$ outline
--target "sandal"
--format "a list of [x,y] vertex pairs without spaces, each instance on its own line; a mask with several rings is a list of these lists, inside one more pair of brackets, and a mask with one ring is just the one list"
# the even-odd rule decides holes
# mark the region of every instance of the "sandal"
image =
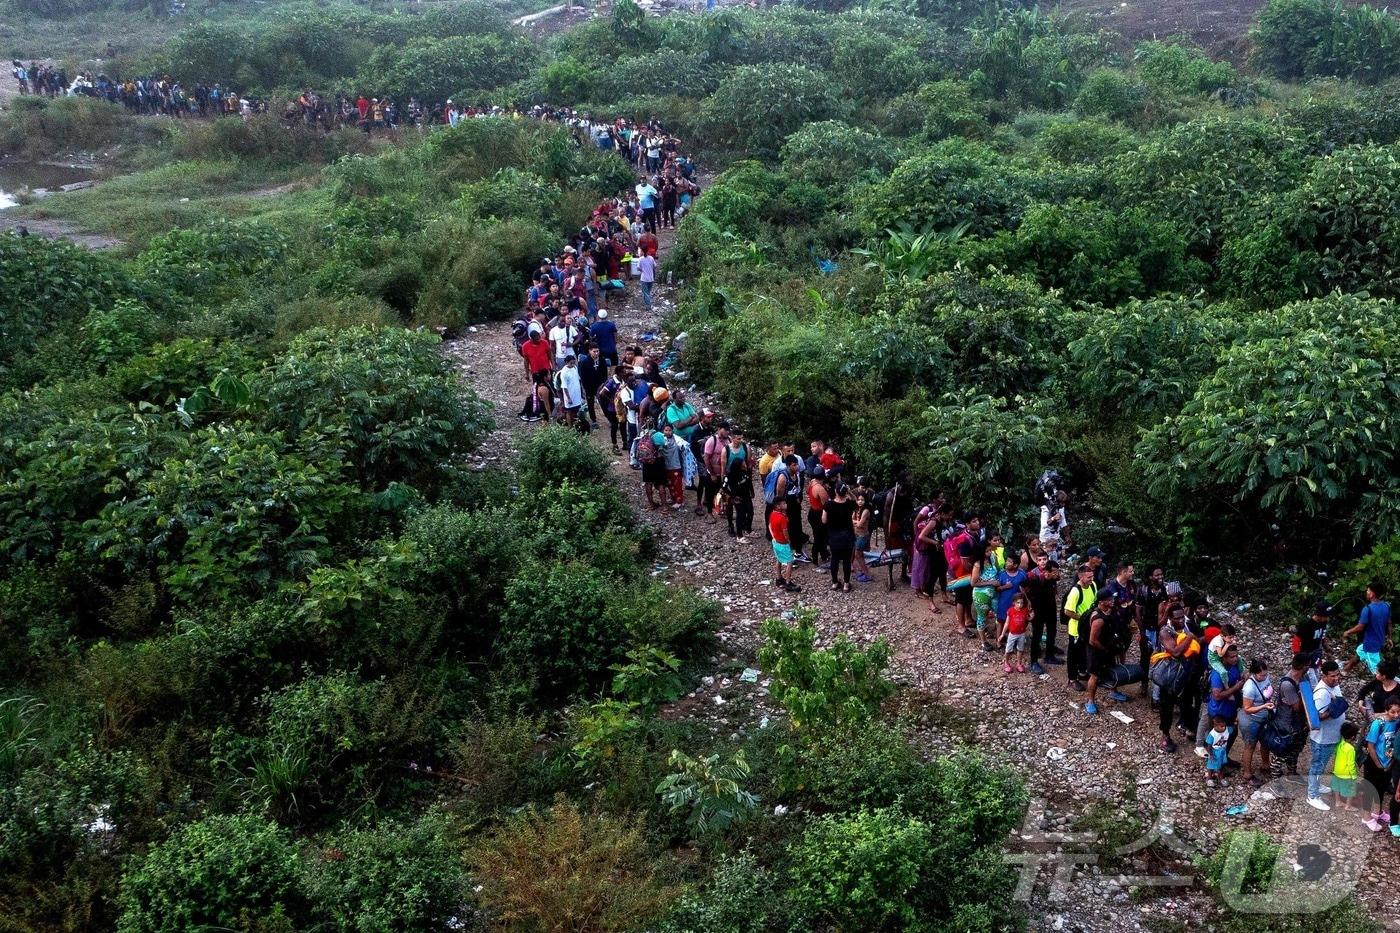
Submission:
[[845,583],[842,588],[842,591],[848,593],[852,591],[851,583]]
[[831,591],[839,591],[841,587],[839,583],[831,583]]

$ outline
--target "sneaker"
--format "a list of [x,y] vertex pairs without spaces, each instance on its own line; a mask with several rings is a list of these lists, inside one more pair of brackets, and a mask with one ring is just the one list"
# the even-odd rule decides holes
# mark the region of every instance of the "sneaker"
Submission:
[[1219,786],[1222,788],[1227,788],[1230,786],[1228,780],[1221,778],[1219,781]]
[[794,561],[800,563],[804,563],[808,564],[812,563],[811,559],[806,555],[800,552],[794,555]]
[[1086,688],[1082,682],[1076,680],[1069,683],[1070,688],[1076,692],[1085,692]]
[[1164,737],[1162,741],[1158,744],[1159,751],[1165,754],[1171,754],[1177,752],[1177,745],[1170,739]]
[[1381,823],[1374,817],[1370,818],[1370,819],[1363,821],[1363,825],[1372,832],[1380,832],[1382,828]]
[[998,650],[997,646],[993,643],[984,641],[982,645],[984,651],[990,652],[994,652]]
[[1208,753],[1204,746],[1195,746],[1194,752],[1197,757],[1204,759],[1208,757]]
[[745,544],[749,543],[747,538],[743,536],[738,536],[735,540],[736,543],[741,544]]
[[1377,819],[1381,822],[1386,824],[1390,824],[1391,822],[1390,816],[1388,812],[1383,812],[1378,815]]
[[1085,712],[1090,715],[1098,715],[1099,710],[1096,704],[1091,702],[1085,704],[1084,709]]
[[830,565],[827,561],[817,565],[816,569],[823,572],[828,572],[830,569]]
[[872,578],[863,573],[857,575],[857,582],[862,583],[868,583],[872,582]]
[[1128,701],[1128,696],[1116,690],[1109,693],[1110,699],[1120,703]]
[[1309,796],[1307,800],[1308,805],[1319,811],[1326,812],[1331,810],[1331,806],[1318,797],[1313,797]]
[[1219,786],[1217,781],[1213,778],[1207,778],[1206,783],[1205,781],[1207,787],[1213,789]]
[[1390,825],[1390,834],[1394,837],[1400,839],[1400,824]]
[[1038,676],[1046,673],[1039,662],[1031,663],[1030,672]]

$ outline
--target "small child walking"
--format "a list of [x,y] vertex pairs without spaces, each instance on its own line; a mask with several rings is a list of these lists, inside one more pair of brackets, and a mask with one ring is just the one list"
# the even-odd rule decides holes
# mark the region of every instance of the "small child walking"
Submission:
[[1341,741],[1337,746],[1333,766],[1333,778],[1331,784],[1333,792],[1333,806],[1345,809],[1357,809],[1356,794],[1356,780],[1358,776],[1358,761],[1356,741],[1360,731],[1356,723],[1348,722],[1341,727]]
[[1026,666],[1029,638],[1027,630],[1031,616],[1026,595],[1018,591],[1006,613],[999,638],[1005,641],[1005,656],[1004,669],[1007,674],[1012,673],[1012,659],[1015,654],[1016,665],[1015,670],[1021,673],[1026,672]]
[[1224,715],[1212,716],[1213,728],[1206,736],[1205,745],[1208,754],[1205,759],[1206,767],[1206,784],[1207,788],[1228,787],[1228,782],[1222,777],[1228,758],[1229,745],[1233,730]]

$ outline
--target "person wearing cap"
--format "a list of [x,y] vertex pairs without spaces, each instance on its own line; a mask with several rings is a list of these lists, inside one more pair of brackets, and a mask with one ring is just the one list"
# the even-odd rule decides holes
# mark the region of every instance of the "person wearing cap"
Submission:
[[584,403],[584,394],[575,353],[571,350],[565,354],[564,363],[555,377],[555,385],[560,394],[562,402],[565,424],[569,426],[573,426]]
[[1360,642],[1355,650],[1355,657],[1348,659],[1342,674],[1348,675],[1360,662],[1365,664],[1371,676],[1376,674],[1383,652],[1389,644],[1392,617],[1390,604],[1384,600],[1384,586],[1379,582],[1371,582],[1366,589],[1367,605],[1362,608],[1357,624],[1347,630],[1342,637],[1360,636]]
[[1105,562],[1105,552],[1097,546],[1091,546],[1086,552],[1086,558],[1085,563],[1093,570],[1095,587],[1101,588],[1107,583],[1109,576],[1109,569]]
[[1305,655],[1308,659],[1308,666],[1314,670],[1320,665],[1325,653],[1327,630],[1334,608],[1325,601],[1317,601],[1309,617],[1299,622],[1292,636],[1290,646],[1293,653]]
[[615,366],[619,363],[617,348],[617,329],[615,323],[608,319],[608,312],[604,310],[599,310],[596,320],[589,329],[592,341],[599,349],[601,357],[608,366]]
[[641,415],[641,408],[650,397],[650,387],[644,378],[642,367],[633,367],[628,374],[626,385],[627,394],[624,399],[627,416],[627,443],[629,450],[638,437],[642,426]]
[[1081,680],[1088,676],[1088,637],[1087,627],[1090,615],[1097,602],[1098,589],[1094,581],[1094,568],[1087,562],[1077,568],[1076,581],[1067,591],[1063,606],[1068,644],[1066,655],[1066,670],[1068,682],[1072,689],[1082,692],[1086,689]]
[[808,538],[802,529],[801,514],[804,486],[800,460],[795,454],[789,453],[784,456],[784,466],[783,471],[775,482],[774,511],[781,507],[787,516],[786,533],[793,548],[793,560],[810,564],[811,560],[802,552]]

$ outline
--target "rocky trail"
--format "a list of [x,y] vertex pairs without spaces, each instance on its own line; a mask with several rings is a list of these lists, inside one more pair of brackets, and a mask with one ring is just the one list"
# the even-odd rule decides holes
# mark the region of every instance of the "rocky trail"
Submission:
[[[952,633],[951,607],[938,601],[939,614],[899,581],[891,592],[885,568],[874,569],[874,581],[846,594],[829,591],[826,574],[809,565],[797,565],[803,592],[794,596],[774,589],[771,552],[760,533],[741,546],[727,535],[725,524],[682,510],[648,511],[638,475],[623,456],[614,457],[614,474],[640,519],[654,527],[663,557],[652,573],[678,585],[692,585],[724,607],[716,669],[671,714],[706,717],[716,734],[737,735],[781,714],[767,696],[765,674],[754,674],[761,621],[803,607],[817,608],[824,641],[843,633],[862,644],[884,637],[895,650],[891,674],[903,687],[904,705],[913,711],[920,741],[935,754],[966,743],[1024,773],[1033,798],[1030,816],[1006,848],[1021,865],[1024,898],[1032,928],[1046,930],[1170,929],[1199,923],[1215,911],[1213,898],[1192,867],[1195,859],[1213,854],[1228,829],[1261,828],[1282,839],[1289,857],[1299,842],[1320,842],[1336,859],[1333,872],[1343,886],[1359,877],[1356,890],[1376,916],[1395,926],[1389,890],[1400,873],[1400,845],[1385,833],[1373,836],[1353,813],[1317,813],[1304,805],[1299,787],[1276,780],[1262,797],[1236,779],[1224,790],[1204,787],[1204,766],[1185,739],[1173,756],[1158,751],[1157,717],[1138,685],[1128,689],[1129,702],[1115,703],[1100,693],[1100,715],[1091,717],[1082,710],[1083,696],[1067,689],[1063,667],[1050,667],[1048,675],[1003,674],[1000,655]],[[515,440],[536,427],[516,419],[527,385],[507,322],[493,322],[445,345],[465,383],[494,406],[498,425],[480,454],[487,463],[509,458]],[[607,309],[619,330],[619,347],[639,342],[643,333],[658,333],[657,347],[666,345],[659,324],[673,307],[677,289],[658,283],[653,295],[655,314],[645,312],[635,283]],[[1243,636],[1242,657],[1266,656],[1273,672],[1286,671],[1287,637],[1237,618]],[[696,387],[690,400],[722,411],[724,404]],[[661,231],[663,268],[673,232]],[[1350,696],[1361,683],[1354,677],[1343,683]],[[1243,815],[1226,816],[1226,808],[1246,805]],[[593,438],[608,446],[606,427]],[[1299,888],[1288,879],[1281,890]]]

